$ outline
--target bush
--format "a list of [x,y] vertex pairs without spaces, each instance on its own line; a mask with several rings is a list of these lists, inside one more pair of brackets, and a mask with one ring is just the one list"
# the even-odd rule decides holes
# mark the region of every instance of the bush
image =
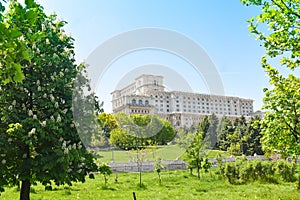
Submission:
[[236,168],[236,164],[234,163],[226,163],[224,173],[225,178],[227,179],[230,184],[235,184],[237,183],[239,178],[238,176],[238,172]]
[[283,160],[275,162],[257,160],[253,161],[239,160],[235,163],[226,163],[222,174],[227,180],[230,184],[244,184],[248,182],[256,181],[260,181],[270,183],[278,183],[277,178],[279,177],[286,182],[290,182],[295,180],[295,173],[296,165]]
[[294,178],[296,166],[295,163],[290,163],[286,161],[282,160],[278,160],[275,166],[276,175],[277,174],[283,181],[290,182],[295,181],[295,176]]
[[297,179],[297,181],[295,183],[296,189],[299,190],[300,190],[300,174],[298,174]]

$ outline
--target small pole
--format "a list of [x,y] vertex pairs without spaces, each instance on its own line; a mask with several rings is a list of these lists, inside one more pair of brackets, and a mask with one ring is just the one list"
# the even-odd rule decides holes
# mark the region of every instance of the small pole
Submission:
[[135,192],[133,192],[133,196],[134,200],[136,200],[136,196]]

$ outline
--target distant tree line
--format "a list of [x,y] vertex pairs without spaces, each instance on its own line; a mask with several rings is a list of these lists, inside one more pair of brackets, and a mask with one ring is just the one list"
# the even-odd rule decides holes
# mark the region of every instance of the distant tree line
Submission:
[[261,133],[261,120],[258,116],[252,117],[247,121],[244,116],[231,120],[226,116],[224,116],[219,120],[214,113],[211,116],[206,116],[201,120],[197,126],[194,125],[188,128],[184,127],[178,129],[175,141],[177,144],[183,148],[188,149],[193,146],[194,140],[199,140],[200,139],[196,137],[201,137],[201,143],[197,142],[204,147],[202,147],[203,151],[211,149],[226,151],[233,155],[253,155],[255,154],[260,155],[264,154],[260,140],[262,136]]
[[97,136],[92,143],[93,146],[104,146],[110,144],[123,149],[128,149],[143,148],[143,146],[154,145],[165,145],[173,140],[176,134],[175,129],[168,120],[158,117],[158,116],[149,114],[145,115],[138,114],[128,115],[124,113],[110,114],[105,113],[101,113],[98,117],[98,121],[100,125],[100,132],[102,133]]

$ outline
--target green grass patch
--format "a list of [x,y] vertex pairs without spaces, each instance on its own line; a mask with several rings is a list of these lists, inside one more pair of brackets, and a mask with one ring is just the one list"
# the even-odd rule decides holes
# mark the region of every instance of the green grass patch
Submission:
[[[157,159],[157,158],[161,158],[165,160],[174,160],[178,158],[182,158],[186,150],[181,148],[177,145],[165,145],[167,146],[151,147],[145,148],[144,150],[140,151],[140,152],[139,156],[143,158],[144,162],[146,160],[153,161]],[[112,161],[112,157],[114,157],[114,161],[117,162],[128,162],[133,159],[135,159],[137,155],[137,151],[135,150],[126,151],[124,150],[114,150],[113,152],[111,151],[102,151],[98,152],[98,161],[107,163]],[[208,152],[208,158],[215,158],[218,153],[223,157],[228,157],[231,155],[228,153],[223,151],[215,150],[211,150],[209,151]]]
[[[95,179],[89,179],[84,183],[76,183],[71,187],[67,186],[53,187],[53,191],[45,191],[43,185],[32,186],[35,192],[30,196],[34,200],[54,200],[77,199],[85,200],[112,199],[133,199],[133,192],[135,192],[137,199],[149,200],[156,199],[160,200],[167,199],[200,199],[213,200],[232,199],[236,200],[243,199],[257,199],[261,200],[278,199],[289,199],[293,200],[300,199],[300,191],[295,189],[294,183],[274,184],[251,183],[244,185],[231,185],[214,175],[206,174],[201,174],[200,182],[195,175],[190,175],[188,170],[180,170],[176,171],[164,171],[161,173],[162,177],[162,184],[160,185],[156,173],[142,173],[143,187],[139,187],[139,173],[118,173],[118,182],[115,182],[116,173],[110,176],[106,188],[104,185],[102,175],[96,175]],[[7,188],[7,191],[2,194],[0,198],[4,200],[19,199],[19,194],[15,188]]]

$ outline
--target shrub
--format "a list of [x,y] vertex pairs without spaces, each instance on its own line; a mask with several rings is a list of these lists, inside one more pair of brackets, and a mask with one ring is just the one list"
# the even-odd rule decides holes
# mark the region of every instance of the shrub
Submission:
[[237,171],[235,163],[226,163],[224,173],[225,178],[227,178],[228,182],[231,184],[236,184],[238,180],[238,171]]
[[297,179],[297,181],[295,183],[296,189],[299,190],[300,190],[300,174],[298,174]]
[[286,161],[282,160],[278,160],[275,166],[276,175],[277,174],[283,181],[290,182],[295,181],[295,176],[294,178],[296,166],[295,163],[290,163]]
[[261,181],[269,183],[278,183],[276,178],[280,177],[283,181],[290,182],[295,180],[295,170],[296,166],[294,163],[290,163],[282,160],[277,162],[264,161],[258,160],[253,161],[239,160],[235,163],[226,163],[224,167],[224,173],[220,175],[222,175],[226,178],[229,183],[234,184],[240,183],[244,184],[251,181]]

